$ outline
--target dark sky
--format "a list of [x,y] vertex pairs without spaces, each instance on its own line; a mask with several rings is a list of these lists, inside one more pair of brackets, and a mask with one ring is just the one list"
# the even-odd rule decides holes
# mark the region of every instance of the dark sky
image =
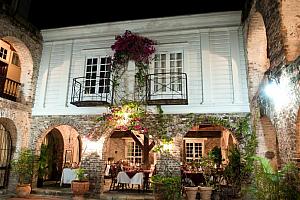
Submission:
[[158,0],[125,0],[121,1],[115,0],[80,0],[82,1],[76,0],[32,0],[29,19],[34,25],[40,29],[64,27],[66,26],[81,25],[97,23],[121,21],[128,20],[152,18],[170,16],[204,13],[222,11],[230,11],[241,10],[244,5],[244,0],[174,0],[170,1]]

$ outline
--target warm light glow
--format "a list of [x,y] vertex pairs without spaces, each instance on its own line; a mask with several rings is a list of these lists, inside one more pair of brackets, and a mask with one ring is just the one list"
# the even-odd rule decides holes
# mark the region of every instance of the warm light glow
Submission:
[[101,155],[101,151],[103,147],[103,142],[104,142],[102,138],[96,141],[90,141],[88,137],[84,137],[83,140],[83,153],[98,153],[96,154]]
[[279,85],[274,82],[270,83],[271,84],[266,85],[265,89],[265,93],[273,100],[276,108],[281,108],[289,104],[290,103],[290,99],[289,88],[288,80],[284,79],[282,79]]
[[163,149],[164,151],[168,151],[172,150],[173,146],[173,144],[171,143],[164,143],[163,145]]

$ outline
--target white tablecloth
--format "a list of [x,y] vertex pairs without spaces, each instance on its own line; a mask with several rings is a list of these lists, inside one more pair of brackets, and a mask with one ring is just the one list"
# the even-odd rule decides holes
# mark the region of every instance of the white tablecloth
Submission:
[[105,172],[105,176],[109,176],[110,175],[109,171],[110,173],[110,165],[106,165]]
[[76,174],[75,170],[77,169],[64,168],[62,174],[60,184],[61,187],[63,183],[64,184],[71,184],[72,181],[76,179]]
[[141,185],[142,187],[143,183],[144,176],[143,172],[139,172],[135,174],[132,178],[129,178],[129,177],[126,172],[121,171],[121,172],[118,173],[117,178],[117,183],[135,184]]

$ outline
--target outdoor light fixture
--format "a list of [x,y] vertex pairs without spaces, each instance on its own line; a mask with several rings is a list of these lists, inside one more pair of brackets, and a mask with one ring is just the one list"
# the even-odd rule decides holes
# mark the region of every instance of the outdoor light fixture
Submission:
[[280,83],[278,83],[274,81],[272,81],[266,85],[264,91],[267,96],[273,101],[276,108],[279,109],[289,104],[290,102],[289,86],[288,79],[281,79]]

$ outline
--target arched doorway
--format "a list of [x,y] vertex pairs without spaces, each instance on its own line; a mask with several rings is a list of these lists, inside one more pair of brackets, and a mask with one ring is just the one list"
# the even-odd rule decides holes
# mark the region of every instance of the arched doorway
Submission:
[[211,153],[218,153],[221,158],[223,164],[226,164],[228,160],[228,152],[233,146],[237,144],[237,140],[236,140],[231,132],[223,127],[205,124],[205,125],[201,124],[194,127],[186,133],[183,139],[183,147],[182,151],[183,159],[183,163],[188,163],[198,161],[203,157],[207,156]]
[[[66,165],[74,167],[79,165],[81,160],[82,147],[82,143],[81,138],[77,131],[72,127],[68,125],[60,125],[53,128],[46,134],[41,142],[42,142],[40,150],[40,159],[45,156],[45,160],[46,169],[41,178],[39,175],[38,183],[38,187],[45,186],[57,186],[58,182],[60,182],[63,171],[63,169]],[[44,183],[40,185],[41,179],[42,179]],[[39,170],[41,169],[41,165],[39,165]]]
[[58,130],[54,128],[48,133],[44,139],[43,144],[47,148],[46,153],[47,154],[46,165],[47,171],[45,177],[46,175],[46,180],[57,181],[59,181],[60,175],[62,171],[64,147],[63,138],[61,134]]
[[7,187],[8,183],[9,172],[11,156],[12,148],[12,140],[10,134],[1,123],[0,125],[0,189],[5,188]]

